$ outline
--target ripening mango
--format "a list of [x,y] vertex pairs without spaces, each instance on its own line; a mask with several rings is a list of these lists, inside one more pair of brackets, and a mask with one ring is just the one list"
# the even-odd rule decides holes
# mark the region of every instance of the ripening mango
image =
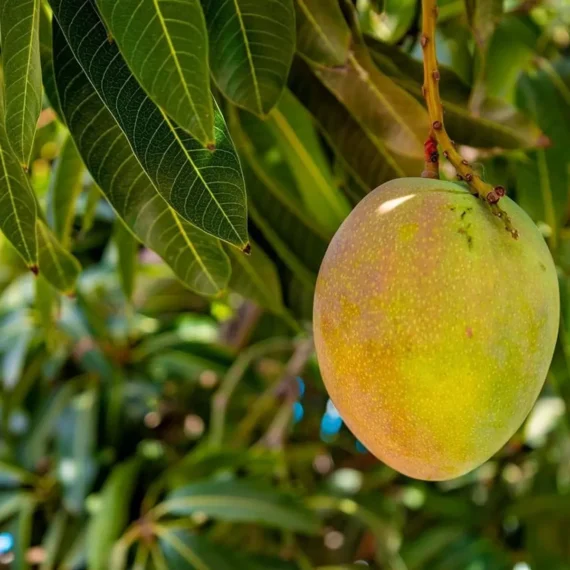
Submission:
[[364,198],[346,219],[331,242],[320,269],[314,301],[314,332],[318,359],[326,387],[347,425],[371,452],[398,471],[418,479],[437,480],[451,479],[474,469],[500,449],[521,425],[539,394],[552,359],[559,323],[559,298],[556,268],[542,236],[526,213],[506,196],[500,203],[520,236],[515,240],[489,208],[457,184],[438,180],[407,178],[387,182]]

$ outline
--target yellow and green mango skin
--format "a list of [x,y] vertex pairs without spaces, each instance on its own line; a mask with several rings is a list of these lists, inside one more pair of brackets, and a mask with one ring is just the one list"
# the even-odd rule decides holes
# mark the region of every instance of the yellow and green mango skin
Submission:
[[314,332],[318,360],[327,390],[349,428],[374,455],[398,471],[421,480],[444,480],[454,478],[474,469],[500,449],[521,425],[539,394],[552,358],[559,324],[559,296],[556,269],[544,240],[528,215],[509,198],[501,198],[500,206],[510,215],[520,237],[515,240],[488,208],[456,183],[419,178],[394,179],[373,191],[357,205],[333,238],[320,269],[314,301]]

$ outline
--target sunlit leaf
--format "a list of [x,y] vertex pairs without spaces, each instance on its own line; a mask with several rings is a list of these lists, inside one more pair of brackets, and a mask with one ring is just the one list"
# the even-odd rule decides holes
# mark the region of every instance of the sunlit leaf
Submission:
[[135,481],[139,467],[139,462],[135,459],[131,460],[115,466],[105,484],[100,494],[98,507],[91,519],[87,531],[87,557],[90,570],[107,570],[113,545],[123,531],[129,516],[129,505],[134,488]]
[[297,499],[278,490],[259,482],[231,480],[221,480],[190,484],[174,491],[167,496],[166,501],[159,506],[161,512],[179,516],[188,516],[195,512],[199,512],[215,519],[236,522],[254,522],[271,527],[283,528],[296,532],[311,534],[318,532],[319,522],[315,515]]
[[177,275],[188,287],[205,294],[215,294],[225,287],[229,278],[229,262],[218,241],[183,220],[158,193],[133,153],[127,139],[110,113],[105,107],[73,56],[61,33],[56,30],[55,39],[56,53],[55,66],[57,83],[62,95],[61,104],[70,132],[79,146],[79,151],[97,184],[104,190],[106,198],[132,231],[143,243],[157,252],[167,262]]
[[244,160],[244,170],[248,183],[251,217],[283,261],[301,279],[310,284],[314,282],[330,237],[318,227],[305,212],[298,200],[294,199],[294,191],[288,188],[268,172],[267,168],[260,160],[252,142],[240,123],[237,112],[231,112],[230,117],[233,136]]
[[271,113],[269,123],[277,137],[279,145],[285,156],[296,181],[303,203],[323,227],[333,233],[351,210],[348,202],[335,185],[330,168],[312,124],[311,116],[289,91],[285,91],[278,105]]
[[[7,137],[17,159],[21,166],[28,166],[38,118],[41,110],[42,98],[42,83],[39,42],[40,0],[4,0],[0,8],[1,48],[4,77],[5,101],[6,112],[5,116]],[[4,147],[5,140],[0,143]]]
[[364,46],[355,45],[345,66],[332,68],[312,63],[313,71],[334,96],[346,107],[363,128],[367,130],[377,139],[385,144],[390,150],[406,156],[421,157],[426,129],[429,125],[429,119],[421,104],[374,65]]
[[[155,105],[136,81],[114,43],[110,42],[104,26],[91,0],[78,6],[74,0],[51,0],[52,8],[71,50],[96,93],[92,91],[91,99],[99,96],[124,134],[143,168],[160,194],[178,214],[206,232],[241,248],[247,245],[247,226],[246,197],[240,166],[221,114],[217,115],[215,123],[215,150],[209,150],[175,124]],[[64,108],[63,98],[67,100],[66,117],[68,121],[70,113],[82,111],[80,102],[92,107],[93,101],[76,99],[72,93],[68,83],[61,83],[58,78],[60,101]],[[78,75],[79,71],[71,75],[65,65],[72,58],[68,50],[62,51],[63,38],[54,38],[55,50],[55,67],[71,78]],[[99,127],[107,144],[112,138]],[[85,121],[81,127],[87,131],[94,126]],[[92,159],[83,158],[91,170]],[[84,146],[74,134],[77,147]],[[103,184],[99,184],[105,192],[112,191]],[[101,137],[90,143],[101,144]]]
[[97,0],[97,4],[108,27],[122,54],[136,78],[155,103],[165,110],[179,126],[186,130],[205,146],[214,144],[214,110],[210,93],[210,84],[208,62],[208,38],[205,20],[199,0]]
[[315,119],[319,128],[343,165],[352,175],[366,193],[390,179],[416,174],[412,172],[405,173],[382,142],[371,135],[369,131],[363,128],[324,86],[314,77],[306,64],[298,59],[292,69],[291,86],[296,96],[311,113]]
[[311,61],[331,66],[344,64],[348,56],[350,36],[350,31],[338,3],[327,0],[296,0],[297,44],[297,50]]
[[293,0],[201,0],[208,28],[210,44],[210,65],[215,82],[225,96],[235,104],[261,116],[266,115],[277,102],[285,85],[295,47],[295,18]]
[[40,54],[42,78],[45,92],[51,106],[58,116],[62,118],[62,113],[59,105],[59,101],[55,84],[55,78],[53,66],[52,47],[52,31],[51,16],[48,12],[46,4],[40,1]]

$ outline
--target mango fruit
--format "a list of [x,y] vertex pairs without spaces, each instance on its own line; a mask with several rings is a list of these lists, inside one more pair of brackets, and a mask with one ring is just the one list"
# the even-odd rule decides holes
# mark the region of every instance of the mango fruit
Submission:
[[518,205],[505,196],[500,203],[520,236],[515,240],[489,208],[457,183],[416,177],[392,180],[371,192],[357,205],[333,237],[320,268],[314,298],[314,336],[319,365],[328,393],[348,427],[375,456],[403,474],[423,480],[446,480],[465,474],[490,458],[513,436],[531,409],[543,385],[553,355],[559,324],[559,296],[557,274],[549,249],[534,223]]

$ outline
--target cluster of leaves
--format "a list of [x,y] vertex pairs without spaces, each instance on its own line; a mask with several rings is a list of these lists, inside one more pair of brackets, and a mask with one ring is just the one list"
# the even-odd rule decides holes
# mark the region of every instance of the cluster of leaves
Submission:
[[[490,182],[503,184],[541,226],[560,270],[563,314],[560,339],[544,394],[525,427],[496,458],[472,474],[448,484],[412,483],[361,451],[344,427],[334,438],[318,428],[328,402],[312,355],[303,372],[306,390],[300,403],[295,378],[307,356],[306,330],[317,271],[331,236],[350,210],[371,189],[392,178],[419,175],[429,120],[423,103],[418,25],[420,5],[414,0],[52,0],[3,0],[0,4],[2,79],[0,114],[0,284],[1,430],[0,453],[0,529],[16,540],[3,559],[11,568],[181,570],[349,568],[356,560],[375,568],[497,570],[533,568],[570,569],[567,533],[570,508],[570,377],[568,316],[570,145],[570,70],[567,1],[441,0],[437,40],[446,128]],[[292,403],[305,414],[291,427]]]

